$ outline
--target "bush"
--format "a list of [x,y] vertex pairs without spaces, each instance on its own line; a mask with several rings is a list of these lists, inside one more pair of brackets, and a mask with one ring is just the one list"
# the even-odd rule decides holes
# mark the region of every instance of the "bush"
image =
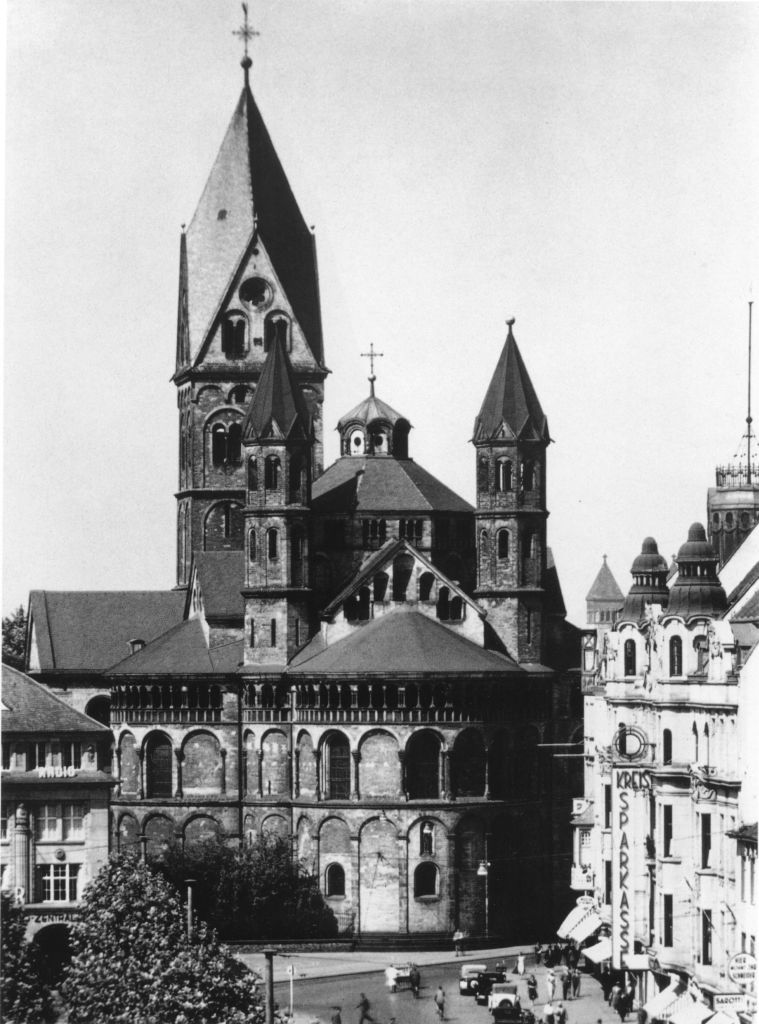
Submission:
[[106,866],[84,892],[80,915],[71,928],[72,959],[63,987],[71,1024],[242,1024],[262,1024],[264,1013],[255,978],[202,924],[189,941],[185,931],[185,913],[180,896],[165,878],[130,855],[117,855]]
[[2,990],[2,1018],[9,1024],[37,1024],[55,1019],[50,992],[42,980],[42,971],[39,951],[35,944],[25,939],[26,920],[21,903],[8,893],[4,891],[1,895],[0,913],[1,917],[1,954],[0,975]]
[[156,867],[179,889],[188,877],[195,879],[195,906],[199,916],[226,939],[322,939],[337,936],[337,920],[323,897],[316,880],[292,859],[288,840],[264,834],[253,846],[232,850],[219,841],[210,839],[185,849],[170,848]]

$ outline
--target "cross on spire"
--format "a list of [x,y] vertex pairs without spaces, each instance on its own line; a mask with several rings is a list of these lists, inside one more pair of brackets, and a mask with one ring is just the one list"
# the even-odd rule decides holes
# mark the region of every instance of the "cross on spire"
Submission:
[[232,34],[244,41],[244,56],[241,62],[247,81],[248,71],[252,65],[252,61],[248,53],[248,43],[255,37],[260,36],[260,32],[254,29],[249,25],[248,16],[248,4],[243,2],[242,7],[244,18],[244,23],[239,29],[233,30]]
[[376,377],[374,373],[374,360],[377,358],[384,357],[384,354],[379,352],[375,352],[373,342],[370,342],[370,351],[366,353],[360,353],[361,357],[365,357],[370,359],[370,375],[369,380],[371,387],[371,393],[374,397],[374,384],[376,380]]

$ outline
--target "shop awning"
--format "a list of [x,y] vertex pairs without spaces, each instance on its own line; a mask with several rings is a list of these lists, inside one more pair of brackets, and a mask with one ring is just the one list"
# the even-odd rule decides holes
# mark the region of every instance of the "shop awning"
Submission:
[[[644,1007],[649,1019],[668,1019],[675,1009],[675,1005],[686,992],[679,980],[670,984],[667,988],[660,991],[647,1002]],[[688,995],[687,998],[692,1001],[692,997]]]
[[669,1019],[672,1024],[702,1024],[708,1018],[712,1017],[714,1012],[711,1008],[700,1002],[695,1001],[691,998],[690,1004],[686,1004],[672,1013]]
[[574,925],[569,933],[568,938],[580,943],[589,937],[601,927],[602,921],[600,916],[596,908],[590,908],[583,917]]
[[602,938],[599,942],[582,950],[583,955],[595,963],[599,964],[611,958],[612,952],[612,945],[609,938]]
[[722,1010],[718,1010],[713,1016],[708,1019],[708,1024],[737,1024],[739,1017],[729,1012],[726,1012]]
[[586,907],[575,906],[566,917],[557,930],[558,937],[564,939],[569,937],[569,934],[573,926],[580,921],[583,916],[588,912]]

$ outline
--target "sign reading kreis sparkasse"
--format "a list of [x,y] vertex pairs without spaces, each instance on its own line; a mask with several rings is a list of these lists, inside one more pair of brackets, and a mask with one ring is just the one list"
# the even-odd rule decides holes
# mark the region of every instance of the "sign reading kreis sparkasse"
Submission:
[[635,889],[636,871],[641,870],[640,859],[645,854],[641,850],[640,838],[644,831],[644,816],[648,814],[647,799],[652,784],[646,768],[632,766],[612,768],[612,813],[614,817],[612,832],[612,895],[613,903],[612,926],[612,965],[618,969],[624,967],[626,957],[634,953],[635,911]]

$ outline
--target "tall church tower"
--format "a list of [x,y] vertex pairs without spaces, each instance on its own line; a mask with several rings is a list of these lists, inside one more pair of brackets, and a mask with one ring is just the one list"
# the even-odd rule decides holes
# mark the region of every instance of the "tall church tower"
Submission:
[[313,434],[311,415],[286,352],[285,341],[279,337],[274,340],[244,422],[242,434],[246,470],[247,498],[244,513],[246,548],[245,623],[244,659],[245,665],[285,665],[292,654],[309,638],[309,604],[308,575]]
[[543,656],[546,555],[546,452],[550,440],[548,424],[513,336],[514,319],[508,321],[508,335],[474,427],[473,439],[477,463],[477,505],[475,514],[477,538],[477,599],[488,612],[488,621],[509,653],[520,662],[540,662]]
[[321,408],[325,370],[314,239],[301,214],[249,86],[250,58],[243,58],[244,87],[191,223],[181,236],[178,319],[175,381],[178,391],[179,423],[179,488],[177,494],[177,586],[186,586],[194,550],[243,549],[245,528],[246,478],[242,446],[243,417],[258,386],[267,356],[279,343],[290,365],[294,381],[311,413],[314,435],[310,476],[321,471],[323,459]]

